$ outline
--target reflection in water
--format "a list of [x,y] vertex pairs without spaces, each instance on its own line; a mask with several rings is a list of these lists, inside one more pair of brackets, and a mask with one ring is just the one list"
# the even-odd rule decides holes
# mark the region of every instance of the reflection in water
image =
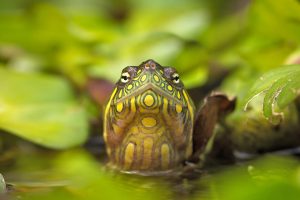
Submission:
[[[35,151],[23,149],[15,159],[14,163],[5,169],[1,169],[8,184],[13,186],[13,189],[8,192],[8,196],[12,199],[16,197],[21,197],[26,200],[44,199],[44,198],[61,200],[76,199],[126,199],[130,200],[137,199],[153,199],[157,200],[172,199],[222,199],[226,200],[243,199],[254,199],[257,190],[264,197],[272,190],[273,194],[266,199],[268,199],[279,193],[285,194],[292,198],[300,195],[300,168],[299,162],[292,159],[272,157],[268,157],[260,161],[250,161],[239,163],[239,167],[230,165],[226,166],[211,167],[207,169],[184,168],[176,172],[159,176],[143,176],[131,174],[126,174],[115,171],[106,167],[102,159],[98,160],[83,149],[76,149],[64,152],[56,152],[44,150]],[[250,191],[254,196],[244,196]],[[281,188],[285,188],[283,192]]]
[[[11,196],[21,196],[26,199],[34,198],[42,195],[52,196],[57,199],[58,194],[63,191],[63,199],[81,199],[83,195],[92,198],[105,197],[113,199],[183,199],[189,199],[197,193],[202,194],[204,192],[199,192],[202,188],[197,185],[197,181],[200,176],[207,176],[193,169],[182,174],[182,170],[177,172],[158,176],[144,176],[121,173],[105,167],[102,161],[98,161],[82,149],[78,149],[66,152],[30,151],[24,151],[18,155],[14,165],[4,170],[7,180],[13,187],[12,191],[8,194]],[[203,188],[205,194],[205,187]]]

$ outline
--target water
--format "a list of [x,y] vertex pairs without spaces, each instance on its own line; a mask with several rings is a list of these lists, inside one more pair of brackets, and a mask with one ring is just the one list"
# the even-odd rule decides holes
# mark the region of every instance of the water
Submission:
[[[43,149],[30,147],[28,148],[19,149],[17,156],[5,164],[5,169],[0,169],[10,189],[5,196],[0,196],[3,199],[23,199],[27,200],[44,199],[51,199],[64,200],[72,199],[76,200],[87,199],[150,199],[160,200],[169,199],[185,199],[189,200],[196,199],[253,199],[253,194],[260,193],[260,197],[265,197],[266,193],[271,190],[273,196],[266,196],[269,198],[278,199],[279,195],[283,194],[291,199],[300,194],[300,169],[298,159],[287,159],[287,156],[279,157],[268,156],[260,161],[251,160],[246,162],[240,162],[233,165],[220,165],[210,166],[202,169],[186,168],[167,175],[155,176],[144,176],[120,173],[106,167],[105,162],[106,157],[103,152],[94,156],[90,152],[83,148],[76,149],[60,152],[51,151]],[[253,192],[248,196],[244,195],[250,192]]]

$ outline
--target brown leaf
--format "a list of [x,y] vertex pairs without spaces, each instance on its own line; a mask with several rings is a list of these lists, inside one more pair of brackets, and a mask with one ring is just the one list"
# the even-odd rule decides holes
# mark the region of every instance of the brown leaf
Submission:
[[235,107],[236,102],[236,98],[229,99],[225,94],[217,92],[213,92],[205,98],[201,107],[196,115],[194,126],[193,139],[193,154],[190,159],[193,163],[199,161],[199,157],[204,151],[208,141],[212,137],[215,125],[219,120],[227,114],[233,111]]
[[88,92],[94,101],[98,103],[99,105],[103,105],[107,102],[112,91],[115,85],[111,82],[103,79],[90,78],[87,82],[87,83],[86,87]]

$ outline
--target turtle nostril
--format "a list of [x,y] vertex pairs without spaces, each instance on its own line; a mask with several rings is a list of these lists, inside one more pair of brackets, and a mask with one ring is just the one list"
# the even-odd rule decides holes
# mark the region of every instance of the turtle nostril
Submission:
[[155,63],[151,62],[150,65],[153,70],[157,69],[156,68],[156,67]]
[[145,64],[144,66],[146,70],[152,69],[153,70],[157,69],[156,68],[156,63],[152,60],[148,60]]
[[150,67],[149,63],[146,63],[145,65],[145,69],[147,69],[147,71]]

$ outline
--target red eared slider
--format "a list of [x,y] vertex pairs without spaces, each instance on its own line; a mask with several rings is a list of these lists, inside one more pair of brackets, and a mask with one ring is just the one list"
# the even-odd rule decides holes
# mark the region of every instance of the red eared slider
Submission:
[[[218,110],[224,110],[233,105],[224,97],[220,98],[225,100],[223,104],[219,104],[221,108],[206,110],[212,113],[210,126],[206,125],[207,120],[203,119],[201,112],[195,115],[195,107],[175,69],[171,67],[163,67],[152,60],[148,60],[139,66],[130,66],[123,69],[121,76],[112,94],[105,110],[104,123],[104,139],[106,143],[106,149],[111,165],[112,165],[123,171],[140,172],[150,172],[165,171],[173,169],[196,154],[201,152],[211,134],[213,125],[215,123]],[[205,108],[201,110],[206,112]]]

